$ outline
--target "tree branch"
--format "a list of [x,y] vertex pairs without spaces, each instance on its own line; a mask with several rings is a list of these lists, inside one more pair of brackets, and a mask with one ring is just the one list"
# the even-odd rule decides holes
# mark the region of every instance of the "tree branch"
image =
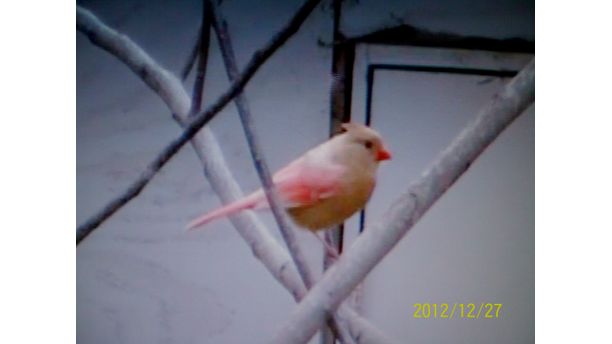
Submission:
[[196,41],[193,46],[191,50],[181,71],[180,76],[182,82],[186,80],[194,65],[198,55],[200,51],[200,44],[202,27],[198,31],[198,35]]
[[208,54],[210,39],[210,32],[212,17],[212,8],[210,2],[206,0],[202,1],[202,24],[200,34],[198,41],[198,48],[199,52],[198,57],[198,64],[192,96],[192,101],[190,115],[193,115],[201,110],[201,106],[208,58]]
[[[307,289],[310,289],[315,282],[314,276],[298,243],[293,227],[289,221],[284,209],[280,205],[280,200],[276,191],[257,136],[246,96],[242,92],[234,99],[249,147],[253,162],[263,187],[266,197],[285,243],[301,277]],[[238,76],[238,69],[227,25],[218,9],[214,9],[210,0],[204,0],[212,15],[212,24],[215,30],[229,80],[233,82]],[[330,313],[330,326],[341,338],[342,343],[347,344],[354,343],[347,330],[340,326]]]
[[354,243],[326,273],[301,302],[271,342],[275,343],[306,343],[325,322],[325,315],[336,308],[381,259],[391,250],[435,202],[462,174],[487,146],[535,100],[534,69],[535,62],[531,61],[516,77],[481,110],[475,120],[469,124],[441,154],[435,161],[388,210],[381,221],[367,228]]
[[[266,60],[296,32],[320,0],[307,0],[285,26],[261,49],[255,52],[246,67],[229,89],[225,92],[210,106],[204,111],[197,114],[185,127],[182,134],[165,147],[145,169],[136,181],[131,184],[124,193],[112,200],[97,213],[77,228],[77,245],[103,222],[140,193],[156,174],[178,151],[188,141],[238,94]],[[164,88],[159,86],[158,82],[163,80],[167,81],[166,85],[181,86],[176,78],[169,80],[169,73],[159,68],[151,68],[158,65],[127,37],[119,34],[105,25],[89,11],[77,5],[77,29],[87,35],[91,41],[118,57],[140,76],[170,107],[173,113],[179,113],[173,109],[178,106],[177,100],[171,98]],[[154,73],[164,71],[161,75]]]
[[[309,268],[295,237],[294,231],[283,209],[280,205],[280,200],[276,191],[266,162],[263,155],[257,134],[254,129],[254,125],[246,97],[242,92],[236,96],[234,100],[244,131],[255,168],[262,184],[268,202],[272,212],[295,263],[302,277],[307,289],[311,287],[315,282],[313,274]],[[233,82],[236,78],[238,74],[238,70],[229,32],[220,12],[216,8],[213,17],[213,24],[221,51],[229,80]],[[206,3],[211,0],[205,0]]]

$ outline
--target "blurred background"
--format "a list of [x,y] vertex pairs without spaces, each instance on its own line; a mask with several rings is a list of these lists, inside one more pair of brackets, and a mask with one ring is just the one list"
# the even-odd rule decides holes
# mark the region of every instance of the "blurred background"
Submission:
[[[227,220],[221,220],[200,231],[184,233],[184,225],[195,216],[220,205],[188,144],[156,177],[142,193],[77,247],[77,343],[229,343],[262,342],[270,338],[296,304],[292,297],[255,258]],[[522,343],[534,341],[534,106],[530,108],[495,141],[365,280],[362,291],[361,314],[398,342],[433,343]],[[450,48],[364,43],[356,45],[350,100],[352,121],[365,122],[369,99],[371,125],[383,135],[394,159],[380,166],[378,186],[367,208],[366,224],[377,221],[391,204],[475,115],[485,102],[533,57],[533,52]],[[157,152],[180,132],[164,103],[120,61],[97,47],[77,31],[77,224],[81,224],[133,181]],[[289,41],[259,71],[245,89],[269,166],[274,170],[326,139],[329,133],[332,48],[333,12],[328,2],[323,2]],[[361,37],[385,29],[413,25],[427,30],[496,39],[519,38],[534,42],[534,1],[345,1],[339,29],[348,37]],[[178,75],[197,37],[201,19],[201,1],[77,1],[110,26],[126,34],[167,69]],[[219,7],[227,21],[240,67],[279,30],[300,6],[301,1],[225,1]],[[218,139],[231,171],[246,192],[260,187],[234,106],[230,103],[209,125]],[[478,303],[502,303],[499,319],[414,319],[415,303]],[[214,35],[211,39],[204,103],[205,107],[229,86]],[[321,274],[322,247],[311,234],[299,232],[298,236],[312,266]],[[359,215],[346,222],[345,246],[349,246],[359,231]],[[270,214],[259,213],[275,237],[281,238]],[[191,92],[192,78],[184,86]]]

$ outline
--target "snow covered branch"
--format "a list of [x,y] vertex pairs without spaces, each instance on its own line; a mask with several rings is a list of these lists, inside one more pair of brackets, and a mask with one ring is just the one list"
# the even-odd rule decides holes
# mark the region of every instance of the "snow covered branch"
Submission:
[[[139,194],[155,175],[177,152],[186,143],[237,95],[271,55],[275,52],[298,30],[308,16],[321,0],[307,0],[284,27],[270,39],[265,46],[254,53],[245,68],[227,90],[211,105],[205,110],[194,116],[186,124],[182,133],[163,149],[141,174],[138,179],[131,184],[124,193],[114,199],[105,206],[100,211],[77,228],[77,245],[102,223]],[[77,29],[87,35],[91,41],[117,56],[129,66],[155,91],[159,93],[167,104],[173,108],[179,106],[176,99],[170,99],[166,93],[166,89],[159,86],[159,82],[166,79],[162,77],[156,78],[149,77],[155,64],[153,60],[141,49],[127,37],[119,34],[104,24],[89,11],[77,5]],[[174,86],[179,80],[167,81],[168,85]],[[170,73],[164,72],[165,77]]]
[[535,100],[535,63],[533,59],[502,91],[494,96],[481,110],[477,116],[451,143],[422,175],[419,179],[412,183],[401,197],[393,203],[380,222],[368,227],[354,243],[324,275],[322,279],[311,289],[273,339],[273,343],[306,343],[324,323],[326,314],[333,311],[399,241],[447,189],[468,169],[470,165],[498,135],[518,117]]

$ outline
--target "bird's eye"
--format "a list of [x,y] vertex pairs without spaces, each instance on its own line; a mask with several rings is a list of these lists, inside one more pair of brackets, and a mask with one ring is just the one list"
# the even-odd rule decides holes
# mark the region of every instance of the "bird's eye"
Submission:
[[364,142],[364,146],[368,149],[371,149],[373,145],[371,141],[368,140]]

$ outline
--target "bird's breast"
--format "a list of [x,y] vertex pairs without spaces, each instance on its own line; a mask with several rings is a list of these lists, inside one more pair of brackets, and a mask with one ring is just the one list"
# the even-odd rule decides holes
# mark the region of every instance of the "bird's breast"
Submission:
[[375,178],[367,174],[358,175],[352,176],[348,176],[343,183],[336,194],[328,198],[323,199],[311,205],[289,208],[288,211],[292,218],[300,226],[312,230],[316,230],[327,229],[341,223],[345,220],[364,207],[371,195],[375,185]]

